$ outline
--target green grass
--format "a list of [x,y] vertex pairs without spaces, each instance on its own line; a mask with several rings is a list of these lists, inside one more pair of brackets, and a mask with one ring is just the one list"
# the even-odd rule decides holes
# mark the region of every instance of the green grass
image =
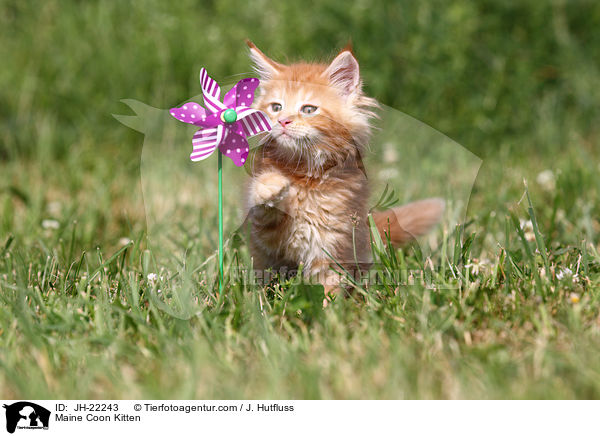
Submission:
[[[44,2],[36,5],[7,1],[0,3],[0,56],[8,62],[0,77],[0,398],[600,398],[600,178],[598,116],[599,7],[594,3],[490,2],[401,2],[396,6],[333,2],[308,8],[281,2],[263,8],[226,1],[167,5],[161,2]],[[150,141],[140,135],[118,123],[110,114],[128,112],[118,100],[131,97],[164,109],[198,93],[197,72],[205,64],[219,80],[250,69],[242,43],[246,36],[278,59],[327,56],[352,36],[369,93],[388,105],[404,111],[448,135],[484,159],[470,199],[465,227],[457,231],[450,211],[442,225],[420,247],[379,253],[383,271],[380,284],[358,287],[350,298],[339,298],[323,311],[316,290],[291,280],[263,289],[233,271],[251,265],[244,242],[232,240],[226,258],[228,283],[222,299],[211,280],[216,246],[215,163],[186,165],[188,131],[168,132],[168,142]],[[406,144],[414,154],[436,137],[427,127],[409,131],[397,142],[400,174],[394,188],[403,202],[443,188],[445,160],[431,155],[418,167],[402,159]],[[229,235],[240,222],[233,182],[226,182],[226,230]],[[429,286],[411,285],[389,273],[397,268],[429,276]],[[152,177],[163,155],[182,166],[172,178]],[[374,179],[390,165],[374,159],[368,164]],[[464,186],[459,165],[446,186]],[[168,203],[166,216],[144,214]],[[537,175],[549,168],[555,178],[550,183]],[[204,186],[209,195],[193,197],[195,186]]]

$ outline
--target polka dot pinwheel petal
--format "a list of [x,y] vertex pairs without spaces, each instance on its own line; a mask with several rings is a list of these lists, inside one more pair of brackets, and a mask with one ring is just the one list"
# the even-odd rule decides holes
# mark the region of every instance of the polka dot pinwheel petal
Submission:
[[206,119],[207,114],[204,108],[197,103],[191,102],[185,104],[180,107],[170,109],[170,114],[177,119],[183,122],[196,125],[201,125],[201,122]]
[[245,107],[250,107],[254,99],[254,93],[260,82],[257,78],[246,78],[237,82],[231,90],[227,92],[224,98],[224,104],[229,107],[234,107],[238,106]]
[[219,150],[226,156],[232,159],[232,160],[236,166],[240,167],[244,165],[247,159],[249,152],[249,145],[245,137],[234,133],[228,133],[226,137],[219,146]]
[[243,127],[242,123],[238,122],[228,124],[224,127],[228,130],[228,134],[236,134],[242,136],[247,136],[243,128]]
[[193,102],[191,103],[187,103],[179,107],[170,109],[170,114],[180,121],[202,127],[209,128],[213,128],[222,123],[218,113],[211,113],[207,111],[198,104]]

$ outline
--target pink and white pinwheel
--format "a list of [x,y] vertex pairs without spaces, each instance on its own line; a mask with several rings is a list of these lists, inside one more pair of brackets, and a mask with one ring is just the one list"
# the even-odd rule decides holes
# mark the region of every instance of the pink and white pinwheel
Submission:
[[217,82],[209,76],[203,67],[200,72],[200,80],[206,109],[197,103],[191,102],[170,110],[171,115],[180,121],[202,127],[193,136],[193,150],[190,156],[192,161],[199,161],[207,158],[218,148],[226,156],[231,158],[236,166],[243,166],[247,159],[249,151],[249,146],[246,138],[271,130],[271,125],[269,119],[263,112],[250,107],[254,98],[254,92],[259,84],[259,80],[255,78],[242,79],[229,91],[225,95],[222,103],[220,99],[221,90]]

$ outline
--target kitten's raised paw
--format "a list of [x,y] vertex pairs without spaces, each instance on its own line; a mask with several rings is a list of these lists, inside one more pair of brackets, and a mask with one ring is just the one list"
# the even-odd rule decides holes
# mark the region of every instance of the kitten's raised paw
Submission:
[[254,200],[256,205],[266,205],[272,207],[285,196],[290,187],[290,183],[288,179],[279,173],[273,172],[267,172],[258,176],[254,184]]

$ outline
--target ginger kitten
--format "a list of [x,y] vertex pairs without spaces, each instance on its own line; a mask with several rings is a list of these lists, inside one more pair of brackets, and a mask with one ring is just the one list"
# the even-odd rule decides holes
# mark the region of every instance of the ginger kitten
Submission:
[[[326,294],[339,289],[340,277],[332,268],[338,268],[337,262],[351,272],[359,265],[363,271],[371,262],[370,238],[367,218],[369,191],[361,154],[370,137],[370,122],[378,103],[363,94],[358,64],[350,49],[343,49],[329,65],[317,63],[280,64],[268,58],[252,42],[247,41],[251,56],[261,80],[260,94],[252,105],[270,116],[273,128],[256,154],[251,166],[252,177],[247,189],[247,214],[250,224],[250,247],[255,269],[282,268],[297,269],[301,264],[305,277],[315,277],[325,286]],[[373,218],[384,240],[386,233],[394,245],[401,245],[429,231],[439,220],[444,208],[444,201],[437,199],[429,199],[374,214]]]

